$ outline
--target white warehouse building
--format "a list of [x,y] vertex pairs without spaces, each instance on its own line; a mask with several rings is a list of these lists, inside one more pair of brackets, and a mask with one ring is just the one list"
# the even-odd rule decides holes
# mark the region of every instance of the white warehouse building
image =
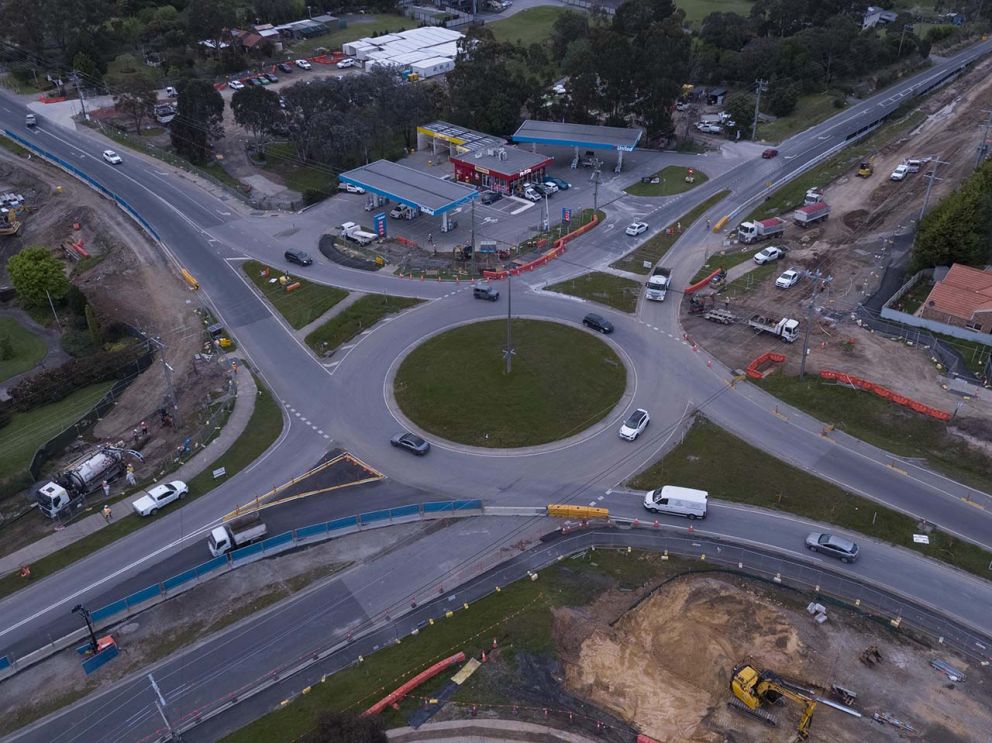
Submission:
[[367,37],[343,44],[342,52],[364,63],[366,68],[389,67],[411,72],[421,78],[429,77],[451,71],[457,54],[458,41],[464,36],[460,33],[440,26],[429,26],[376,37]]

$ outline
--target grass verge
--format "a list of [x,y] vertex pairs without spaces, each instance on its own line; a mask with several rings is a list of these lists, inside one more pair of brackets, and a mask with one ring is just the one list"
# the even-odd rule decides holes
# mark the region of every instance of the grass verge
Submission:
[[550,40],[552,27],[557,19],[565,12],[566,8],[545,6],[526,9],[507,18],[486,24],[497,41],[515,43],[527,49],[533,44],[545,44]]
[[329,195],[335,192],[337,181],[336,177],[327,170],[316,165],[312,165],[300,160],[293,143],[272,143],[266,147],[265,169],[277,174],[284,180],[287,187],[301,194],[311,191]]
[[844,100],[844,93],[837,91],[824,92],[801,96],[791,114],[767,123],[758,123],[758,135],[760,139],[775,142],[780,141],[798,132],[811,127],[844,109],[835,107],[833,102],[837,99]]
[[[511,374],[504,373],[505,320],[495,320],[459,327],[428,339],[405,358],[398,370],[394,384],[396,400],[405,414],[425,430],[449,440],[482,447],[519,447],[547,443],[574,435],[608,415],[626,388],[626,370],[615,351],[590,333],[553,322],[517,320],[512,323],[513,360]],[[485,411],[481,418],[466,414],[470,411]]]
[[642,284],[633,280],[601,272],[593,272],[546,287],[547,290],[583,298],[630,313],[635,311]]
[[399,297],[384,295],[368,295],[361,298],[307,335],[305,341],[315,353],[326,354],[350,340],[361,332],[375,325],[385,316],[398,313],[405,309],[421,303],[421,299]]
[[[268,391],[259,383],[254,411],[244,432],[222,456],[205,468],[201,474],[188,481],[190,492],[183,500],[183,504],[206,494],[217,484],[212,475],[212,471],[224,466],[229,479],[258,458],[282,433],[283,421],[281,409]],[[143,518],[132,516],[122,518],[84,538],[31,564],[31,580],[39,580],[135,531],[167,514],[167,509],[162,515]],[[0,597],[14,593],[26,584],[16,571],[0,578]],[[127,506],[126,502],[117,506],[119,515]],[[92,512],[96,513],[96,507],[91,507]]]
[[0,348],[0,352],[9,352],[9,358],[0,358],[0,383],[16,375],[32,369],[46,354],[47,346],[43,339],[20,324],[14,317],[0,317],[0,343],[4,343],[8,348]]
[[706,490],[716,498],[784,511],[803,517],[833,524],[874,538],[917,551],[987,579],[992,553],[938,531],[930,533],[930,545],[914,544],[912,535],[920,531],[915,519],[853,494],[781,461],[749,445],[705,419],[698,419],[681,444],[664,457],[631,479],[628,484],[634,488],[648,490],[670,481]]
[[294,276],[293,281],[299,281],[303,286],[288,293],[277,279],[281,272],[252,259],[243,263],[243,270],[268,301],[277,309],[294,329],[299,329],[318,318],[348,295],[344,290],[306,281]]
[[640,274],[647,274],[651,272],[651,267],[645,267],[644,263],[650,263],[652,267],[674,244],[681,235],[676,229],[677,224],[681,224],[684,230],[713,206],[723,200],[730,191],[725,190],[717,193],[695,207],[673,223],[630,253],[610,265],[614,268]]
[[0,136],[0,146],[6,149],[16,155],[21,156],[29,154],[28,150],[5,136]]
[[706,262],[697,272],[690,281],[690,285],[699,281],[711,273],[718,267],[722,268],[726,271],[733,267],[752,259],[755,253],[762,249],[761,247],[749,246],[742,246],[734,249],[729,252],[723,251],[714,254],[708,257]]
[[654,174],[654,177],[660,178],[660,183],[651,183],[637,182],[624,189],[626,193],[636,196],[652,197],[673,195],[683,193],[701,185],[709,180],[707,175],[699,170],[694,170],[693,182],[686,182],[687,167],[669,166]]

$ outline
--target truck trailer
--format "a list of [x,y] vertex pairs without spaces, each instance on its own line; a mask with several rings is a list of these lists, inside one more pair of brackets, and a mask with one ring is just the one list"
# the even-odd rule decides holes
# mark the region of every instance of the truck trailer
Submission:
[[656,267],[653,271],[646,284],[646,290],[645,299],[653,301],[664,301],[670,283],[671,269],[660,267]]
[[829,205],[824,202],[818,202],[803,206],[795,210],[792,217],[798,226],[805,228],[819,221],[824,220],[829,216],[831,209]]
[[748,244],[774,237],[783,233],[786,226],[786,221],[778,217],[774,217],[769,219],[751,222],[744,222],[739,225],[738,230],[738,239],[743,243]]
[[377,235],[363,231],[359,225],[353,222],[345,222],[340,227],[342,234],[345,238],[364,246],[370,244],[377,239]]
[[264,538],[267,532],[267,528],[257,511],[233,519],[225,524],[213,529],[208,539],[208,546],[211,553],[214,557],[218,557],[236,548],[241,547]]
[[748,324],[756,332],[764,332],[781,338],[783,341],[791,343],[797,339],[799,334],[799,322],[791,318],[776,319],[755,314],[749,319]]

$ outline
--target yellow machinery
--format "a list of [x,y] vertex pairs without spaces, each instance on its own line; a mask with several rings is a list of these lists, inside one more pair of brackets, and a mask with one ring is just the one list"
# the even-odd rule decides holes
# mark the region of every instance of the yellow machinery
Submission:
[[868,177],[872,175],[873,171],[873,166],[869,162],[865,161],[860,163],[857,172],[857,177]]
[[17,218],[17,211],[14,207],[9,209],[3,209],[0,213],[0,235],[16,235],[23,224]]
[[775,719],[762,708],[779,703],[783,697],[804,705],[804,711],[797,729],[797,741],[805,741],[808,737],[813,713],[817,706],[817,701],[813,696],[812,692],[782,678],[775,673],[764,670],[760,671],[754,666],[746,662],[738,665],[734,668],[731,683],[731,690],[736,698],[729,704],[772,725],[776,724]]

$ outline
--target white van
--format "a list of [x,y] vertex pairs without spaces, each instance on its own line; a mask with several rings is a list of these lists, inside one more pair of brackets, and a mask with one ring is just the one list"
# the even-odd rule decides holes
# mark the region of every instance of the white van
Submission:
[[907,169],[910,173],[916,173],[920,171],[923,164],[921,160],[917,159],[907,159],[904,164],[906,165]]
[[675,486],[666,486],[649,492],[644,497],[644,508],[651,512],[685,516],[690,519],[705,518],[707,507],[708,492]]

